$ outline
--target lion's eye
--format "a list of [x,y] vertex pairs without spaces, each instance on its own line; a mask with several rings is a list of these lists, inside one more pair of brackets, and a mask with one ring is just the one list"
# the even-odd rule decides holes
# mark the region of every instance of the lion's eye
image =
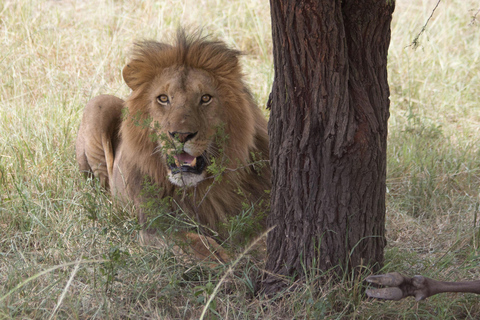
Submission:
[[213,97],[207,94],[206,94],[202,96],[201,99],[201,103],[204,104],[208,104],[211,100],[212,98]]
[[169,99],[167,95],[161,94],[163,95],[158,96],[157,98],[157,102],[163,105],[167,105],[165,104],[169,103]]

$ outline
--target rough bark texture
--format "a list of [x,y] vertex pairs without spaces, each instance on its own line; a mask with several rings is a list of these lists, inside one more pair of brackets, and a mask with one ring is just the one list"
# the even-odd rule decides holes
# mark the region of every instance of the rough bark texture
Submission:
[[[389,116],[389,89],[387,81],[387,53],[390,40],[390,24],[395,3],[384,0],[270,0],[273,32],[275,77],[269,104],[271,111],[269,123],[270,149],[273,183],[269,226],[276,226],[267,239],[268,253],[267,270],[275,274],[301,277],[310,268],[345,270],[367,264],[379,266],[383,263],[385,203],[387,121]],[[281,285],[277,276],[268,276],[263,286],[266,292],[275,292]]]

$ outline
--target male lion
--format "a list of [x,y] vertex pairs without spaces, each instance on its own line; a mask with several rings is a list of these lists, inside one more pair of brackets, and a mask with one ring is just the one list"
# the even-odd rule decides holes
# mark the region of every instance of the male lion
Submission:
[[[209,41],[199,36],[188,37],[180,30],[174,45],[148,41],[136,43],[130,63],[123,68],[123,78],[132,91],[126,101],[110,95],[101,95],[88,102],[85,108],[76,143],[76,155],[80,170],[99,179],[102,185],[122,200],[132,200],[137,207],[139,223],[145,228],[141,233],[141,240],[147,244],[163,244],[152,221],[152,205],[159,213],[163,198],[171,200],[169,209],[185,213],[200,225],[203,235],[185,230],[176,232],[172,237],[183,242],[182,251],[192,253],[198,258],[212,258],[209,247],[216,251],[216,258],[229,259],[224,251],[213,239],[225,240],[228,236],[228,223],[241,213],[243,204],[259,204],[270,187],[270,170],[268,164],[268,140],[266,120],[243,82],[238,59],[240,52],[230,49],[222,42]],[[258,232],[265,228],[265,215],[252,217]]]

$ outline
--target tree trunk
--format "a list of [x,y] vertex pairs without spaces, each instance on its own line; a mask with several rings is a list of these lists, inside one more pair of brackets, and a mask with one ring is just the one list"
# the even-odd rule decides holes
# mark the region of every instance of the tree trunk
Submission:
[[270,226],[275,226],[268,236],[267,245],[269,254],[266,267],[270,272],[264,283],[264,292],[272,293],[283,287],[280,278],[271,274],[302,277],[311,267],[326,271],[332,268],[338,273],[362,265],[371,265],[377,270],[383,263],[385,207],[387,121],[389,116],[389,89],[387,81],[387,53],[390,40],[390,25],[395,1],[376,0],[270,0],[271,7],[275,77],[269,103],[271,110],[269,126],[272,181]]

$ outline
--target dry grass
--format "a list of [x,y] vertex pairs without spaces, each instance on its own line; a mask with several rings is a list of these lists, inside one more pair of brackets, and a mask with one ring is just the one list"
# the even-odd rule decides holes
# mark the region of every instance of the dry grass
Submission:
[[[122,318],[167,319],[198,318],[225,271],[223,267],[213,270],[197,265],[181,265],[171,254],[148,251],[137,244],[135,219],[129,215],[129,208],[114,207],[107,197],[82,179],[76,167],[73,146],[83,106],[93,96],[104,93],[125,97],[129,93],[121,78],[121,71],[132,43],[143,38],[166,39],[180,25],[194,28],[202,25],[206,32],[245,52],[243,62],[248,81],[260,105],[266,104],[273,77],[268,1],[183,0],[165,1],[112,1],[2,0],[0,7],[0,318],[43,319],[80,318],[115,319]],[[478,208],[480,175],[480,110],[478,103],[480,92],[480,20],[472,24],[471,16],[480,9],[477,1],[452,1],[440,4],[415,50],[409,46],[431,13],[437,1],[400,1],[395,12],[389,58],[389,78],[391,89],[391,112],[388,157],[388,187],[386,271],[397,270],[410,274],[419,273],[442,279],[480,279]],[[241,262],[215,295],[206,317],[214,319],[316,319],[475,318],[480,312],[477,296],[449,293],[418,303],[411,300],[382,303],[362,299],[360,278],[336,284],[319,283],[319,273],[316,269],[295,296],[282,296],[275,299],[253,298],[259,267],[247,259]]]

